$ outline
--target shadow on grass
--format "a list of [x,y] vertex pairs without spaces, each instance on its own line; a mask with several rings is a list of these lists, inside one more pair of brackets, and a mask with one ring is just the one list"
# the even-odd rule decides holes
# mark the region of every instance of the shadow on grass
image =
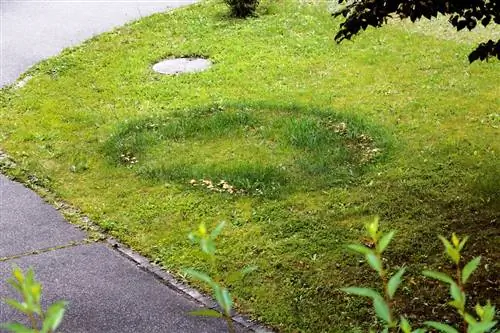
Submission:
[[284,104],[255,102],[205,106],[186,110],[176,110],[139,119],[121,124],[103,147],[104,154],[117,166],[129,168],[145,179],[157,182],[171,181],[186,185],[196,181],[209,180],[215,182],[225,181],[242,193],[256,195],[272,196],[292,190],[329,188],[333,185],[350,185],[372,166],[387,157],[390,146],[390,137],[387,132],[350,114],[341,114],[331,110],[318,109],[295,104]]

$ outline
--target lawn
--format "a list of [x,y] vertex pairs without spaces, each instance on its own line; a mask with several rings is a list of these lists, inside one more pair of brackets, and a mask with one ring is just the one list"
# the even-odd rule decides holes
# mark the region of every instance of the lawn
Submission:
[[[374,315],[364,300],[343,294],[339,287],[370,284],[374,276],[363,263],[346,249],[346,244],[362,240],[364,223],[379,214],[383,230],[399,230],[388,254],[391,271],[403,265],[411,267],[396,305],[402,312],[414,314],[413,321],[439,318],[447,291],[422,279],[419,272],[427,266],[446,268],[437,234],[449,235],[453,231],[471,236],[467,255],[483,254],[483,264],[472,284],[474,298],[490,298],[499,306],[500,240],[498,221],[500,202],[499,138],[500,114],[500,62],[468,64],[467,57],[477,38],[499,32],[486,30],[467,38],[444,38],[439,23],[415,26],[393,23],[381,29],[366,31],[352,41],[338,45],[332,40],[339,25],[322,5],[281,1],[263,1],[255,18],[240,20],[228,18],[226,6],[210,1],[167,13],[155,15],[94,38],[36,66],[26,74],[32,77],[24,87],[7,87],[0,92],[0,148],[16,162],[16,167],[0,166],[6,173],[29,184],[42,186],[92,219],[99,227],[183,279],[183,268],[209,269],[198,249],[186,237],[201,221],[211,228],[223,219],[228,222],[218,244],[219,261],[216,274],[223,275],[253,264],[259,269],[241,281],[227,282],[239,310],[283,332],[354,332],[374,324]],[[161,76],[150,69],[155,62],[165,58],[196,55],[207,57],[215,63],[209,71],[176,76]]]

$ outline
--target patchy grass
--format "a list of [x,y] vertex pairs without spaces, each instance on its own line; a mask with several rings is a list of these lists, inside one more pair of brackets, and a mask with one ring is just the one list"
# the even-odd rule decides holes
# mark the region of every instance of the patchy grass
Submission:
[[[45,186],[89,216],[111,234],[180,276],[183,267],[206,268],[196,248],[191,246],[185,236],[202,221],[211,226],[224,219],[231,223],[220,242],[220,274],[254,264],[260,271],[230,286],[241,310],[285,332],[353,332],[372,324],[373,313],[364,301],[340,293],[339,286],[368,284],[372,277],[356,257],[346,252],[345,245],[360,238],[363,223],[374,214],[381,214],[385,229],[399,229],[390,257],[392,264],[412,266],[398,308],[432,320],[444,310],[437,304],[447,292],[418,278],[420,268],[442,264],[441,247],[435,236],[455,231],[471,235],[470,254],[483,253],[485,265],[473,283],[476,298],[495,298],[498,304],[499,251],[498,213],[500,205],[498,115],[500,107],[499,62],[467,64],[467,55],[474,46],[467,41],[447,40],[394,25],[366,31],[353,42],[336,45],[332,40],[338,24],[322,6],[271,1],[261,4],[258,17],[246,20],[228,19],[225,6],[209,2],[144,19],[95,38],[35,67],[28,74],[33,77],[24,87],[1,90],[0,146],[18,165],[7,173]],[[200,55],[215,61],[211,70],[194,74],[162,77],[150,68],[160,58]],[[213,191],[211,187],[244,189],[240,192]]]
[[[360,120],[341,118],[332,111],[321,112],[304,108],[258,103],[252,106],[238,104],[226,107],[220,105],[142,119],[127,123],[105,143],[105,152],[113,163],[135,169],[138,176],[158,182],[172,181],[188,186],[219,191],[220,187],[212,186],[215,181],[229,184],[228,191],[233,194],[256,195],[271,197],[284,191],[329,189],[332,185],[349,185],[388,148],[382,148],[382,138],[378,145],[373,135],[363,132]],[[201,182],[208,186],[199,186]]]

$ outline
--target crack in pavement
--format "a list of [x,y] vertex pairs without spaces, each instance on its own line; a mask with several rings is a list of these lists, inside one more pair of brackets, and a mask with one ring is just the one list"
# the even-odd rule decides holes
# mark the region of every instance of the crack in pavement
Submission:
[[48,252],[56,251],[58,250],[76,246],[99,242],[99,240],[89,239],[85,239],[77,241],[72,241],[68,243],[61,245],[46,248],[38,249],[22,253],[1,257],[0,258],[0,262],[4,262],[25,257],[36,255]]

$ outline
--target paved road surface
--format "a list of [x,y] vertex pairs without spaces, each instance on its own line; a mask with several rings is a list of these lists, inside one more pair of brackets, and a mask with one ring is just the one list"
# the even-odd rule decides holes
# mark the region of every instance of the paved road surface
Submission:
[[125,0],[121,1],[91,0],[0,0],[1,22],[0,32],[1,42],[1,72],[0,86],[11,83],[22,73],[31,66],[43,59],[56,55],[64,48],[75,45],[99,33],[109,30],[126,22],[132,20],[171,8],[196,2],[192,0],[140,1]]

